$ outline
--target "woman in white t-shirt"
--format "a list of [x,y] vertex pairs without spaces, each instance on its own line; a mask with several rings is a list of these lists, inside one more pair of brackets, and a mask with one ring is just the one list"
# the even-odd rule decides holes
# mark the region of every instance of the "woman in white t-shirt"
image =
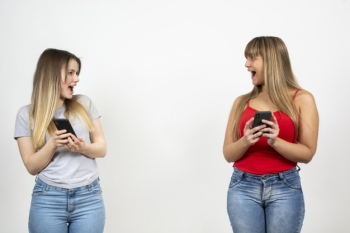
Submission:
[[[75,87],[79,81],[79,74],[81,70],[81,62],[79,58],[66,51],[54,49],[47,49],[40,56],[34,76],[31,104],[23,107],[18,111],[14,136],[17,140],[20,153],[24,164],[29,173],[38,176],[33,192],[29,218],[29,233],[62,233],[66,232],[73,233],[79,232],[90,233],[96,233],[103,232],[105,221],[105,210],[99,182],[97,166],[95,158],[106,156],[106,144],[100,120],[100,115],[88,97],[81,95],[73,95]],[[65,118],[69,120],[77,136],[69,133],[65,130],[57,130],[53,122],[53,118]]]

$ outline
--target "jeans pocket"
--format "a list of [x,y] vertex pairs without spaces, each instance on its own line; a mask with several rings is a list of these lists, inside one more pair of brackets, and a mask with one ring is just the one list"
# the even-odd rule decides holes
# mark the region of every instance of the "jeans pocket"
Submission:
[[295,189],[302,189],[301,184],[300,176],[299,176],[298,172],[294,172],[296,173],[292,173],[284,176],[283,179],[284,184],[285,184],[289,187]]
[[100,194],[102,193],[102,190],[99,184],[97,185],[96,185],[92,187],[91,187],[90,191],[91,193]]
[[32,193],[32,196],[43,195],[44,187],[39,186],[35,186]]
[[241,181],[242,178],[243,177],[238,174],[234,172],[233,173],[231,177],[231,180],[229,186],[229,188],[233,188],[234,187]]

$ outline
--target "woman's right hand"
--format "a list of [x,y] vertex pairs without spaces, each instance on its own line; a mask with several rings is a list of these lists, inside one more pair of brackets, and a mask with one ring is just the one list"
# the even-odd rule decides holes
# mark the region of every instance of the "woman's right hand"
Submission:
[[62,147],[69,143],[68,138],[69,137],[71,136],[71,133],[65,133],[68,131],[64,129],[65,130],[59,130],[55,131],[51,138],[50,137],[51,144],[55,147]]
[[[251,119],[246,122],[244,130],[244,135],[242,138],[247,146],[251,146],[255,144],[259,140],[263,133],[259,131],[262,129],[266,127],[266,125],[265,124],[252,128],[252,122],[254,121],[254,117],[251,118]],[[256,132],[258,133],[255,133]]]

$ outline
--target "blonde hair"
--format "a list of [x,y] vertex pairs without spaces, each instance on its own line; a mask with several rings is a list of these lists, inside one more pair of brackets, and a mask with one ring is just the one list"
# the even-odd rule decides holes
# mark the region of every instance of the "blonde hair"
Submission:
[[[283,41],[279,37],[264,36],[262,37],[257,37],[251,40],[247,45],[244,53],[245,57],[257,56],[259,55],[263,58],[264,64],[264,83],[269,97],[274,105],[275,104],[278,110],[288,115],[293,121],[295,130],[294,139],[297,140],[298,131],[297,112],[290,96],[288,90],[293,89],[301,89],[297,82],[293,73],[287,48]],[[231,119],[228,120],[232,122],[236,119],[233,129],[234,136],[236,139],[240,139],[239,128],[239,120],[248,100],[256,98],[262,90],[262,85],[254,86],[252,91],[242,96],[242,97],[234,114],[231,114]]]
[[[45,135],[47,130],[51,136],[55,132],[56,128],[52,121],[60,95],[61,75],[61,69],[68,69],[68,62],[72,59],[78,62],[79,73],[81,69],[81,60],[73,54],[63,50],[51,49],[46,49],[41,55],[38,61],[36,69],[34,74],[32,95],[29,116],[29,128],[31,128],[31,121],[33,124],[32,135],[35,150],[45,145]],[[64,103],[66,108],[64,115],[68,120],[72,116],[83,120],[90,132],[94,130],[92,121],[84,105],[77,101],[77,97],[74,95],[72,99],[65,99]]]

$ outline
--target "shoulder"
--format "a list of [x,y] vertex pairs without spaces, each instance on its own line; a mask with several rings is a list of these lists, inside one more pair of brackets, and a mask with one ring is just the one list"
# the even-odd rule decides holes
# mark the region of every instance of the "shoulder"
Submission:
[[247,95],[243,95],[239,96],[235,99],[234,103],[234,107],[236,105],[238,105],[243,101],[246,96]]
[[231,110],[231,114],[234,114],[237,110],[242,102],[243,101],[247,98],[247,95],[242,95],[240,96],[239,96],[235,99]]
[[296,95],[294,100],[296,103],[305,102],[311,102],[309,101],[315,102],[314,98],[312,94],[306,90],[303,90],[303,89],[299,91]]
[[80,95],[74,95],[74,99],[78,101],[83,103],[87,103],[91,102],[91,100],[88,96],[79,94]]
[[79,94],[80,95],[74,95],[74,99],[85,106],[85,107],[89,108],[91,106],[92,102],[90,98],[88,96]]
[[18,110],[17,115],[17,117],[27,117],[29,116],[30,106],[31,105],[27,105],[22,107]]
[[295,97],[294,102],[295,106],[299,108],[308,107],[312,107],[316,106],[315,100],[313,95],[309,92],[307,90],[303,90],[303,89],[299,91]]

